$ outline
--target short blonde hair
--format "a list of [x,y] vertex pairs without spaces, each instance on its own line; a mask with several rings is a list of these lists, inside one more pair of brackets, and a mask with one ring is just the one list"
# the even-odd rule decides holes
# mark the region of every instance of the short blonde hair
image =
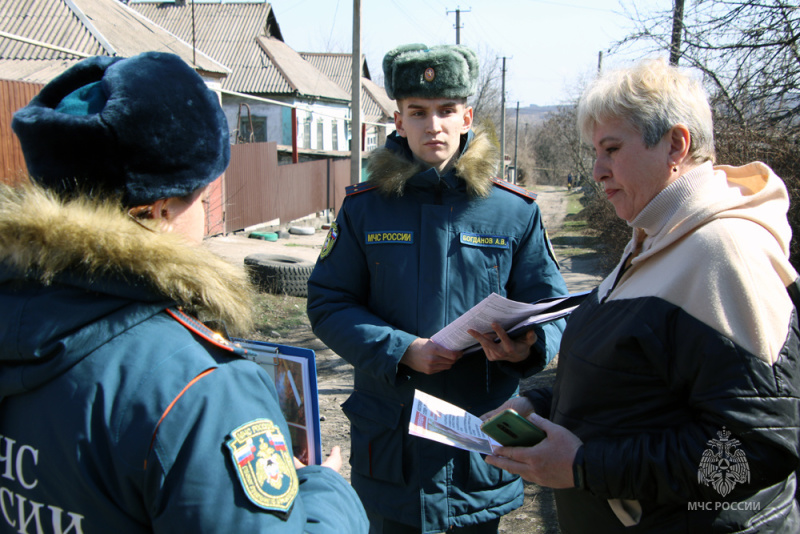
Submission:
[[655,146],[671,128],[678,124],[684,124],[689,130],[691,138],[689,156],[696,164],[715,160],[715,155],[712,116],[708,98],[700,83],[692,79],[676,67],[668,65],[663,59],[641,61],[632,67],[610,71],[597,77],[584,92],[578,104],[577,117],[578,127],[583,139],[590,142],[596,125],[610,119],[623,119],[642,132],[645,147]]

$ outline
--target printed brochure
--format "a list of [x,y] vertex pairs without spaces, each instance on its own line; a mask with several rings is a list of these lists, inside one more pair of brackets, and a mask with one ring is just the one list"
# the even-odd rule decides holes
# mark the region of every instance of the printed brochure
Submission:
[[499,443],[484,433],[480,427],[482,422],[480,418],[452,404],[416,389],[409,428],[410,434],[462,449],[483,454],[491,455],[494,447],[500,447]]

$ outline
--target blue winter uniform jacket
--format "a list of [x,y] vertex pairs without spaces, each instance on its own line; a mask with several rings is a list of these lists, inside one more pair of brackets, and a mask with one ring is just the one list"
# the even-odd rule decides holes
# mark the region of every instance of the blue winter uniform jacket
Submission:
[[498,152],[484,135],[470,133],[454,170],[440,177],[435,169],[423,169],[413,162],[405,140],[394,135],[369,160],[370,181],[355,187],[346,199],[309,282],[308,311],[315,334],[355,368],[354,392],[342,407],[352,423],[351,481],[366,507],[396,521],[418,525],[426,533],[493,520],[523,504],[521,479],[486,464],[480,455],[408,435],[408,427],[415,388],[440,397],[475,414],[483,414],[516,394],[519,378],[539,371],[555,355],[564,325],[561,320],[538,329],[539,339],[527,361],[516,364],[489,362],[482,352],[466,355],[448,371],[426,376],[398,363],[411,342],[418,337],[428,338],[493,292],[518,301],[529,302],[568,292],[550,248],[534,196],[505,182],[493,181]]
[[[273,380],[257,364],[235,357],[226,344],[195,333],[164,311],[178,301],[218,319],[234,319],[249,303],[237,269],[200,248],[186,245],[176,236],[147,232],[116,210],[87,206],[65,206],[32,187],[19,194],[0,186],[0,474],[0,532],[52,533],[241,532],[365,532],[367,523],[361,503],[345,480],[328,467],[312,466],[294,470],[288,428],[280,412]],[[253,438],[234,440],[237,431]]]

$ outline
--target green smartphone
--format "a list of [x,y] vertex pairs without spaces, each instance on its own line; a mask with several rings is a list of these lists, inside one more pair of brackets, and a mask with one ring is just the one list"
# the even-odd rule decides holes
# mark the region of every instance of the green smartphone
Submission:
[[481,430],[485,433],[493,438],[499,443],[504,446],[533,446],[543,440],[546,436],[545,432],[512,409],[507,409],[486,420],[481,426]]

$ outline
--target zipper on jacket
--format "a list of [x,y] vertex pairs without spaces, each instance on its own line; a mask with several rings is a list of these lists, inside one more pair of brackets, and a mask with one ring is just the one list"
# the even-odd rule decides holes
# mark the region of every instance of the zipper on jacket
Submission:
[[610,289],[606,293],[600,300],[600,304],[604,304],[610,295],[614,290],[619,283],[624,274],[630,269],[633,253],[629,253],[624,260]]

